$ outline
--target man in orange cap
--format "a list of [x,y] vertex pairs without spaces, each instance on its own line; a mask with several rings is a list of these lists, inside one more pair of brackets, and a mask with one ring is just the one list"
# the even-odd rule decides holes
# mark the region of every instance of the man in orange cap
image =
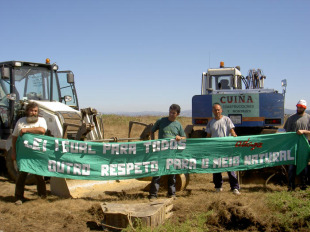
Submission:
[[[284,129],[288,132],[296,132],[300,135],[305,134],[306,136],[310,134],[310,115],[305,112],[306,108],[307,108],[307,104],[305,100],[299,100],[296,106],[297,108],[296,114],[290,116],[287,120],[284,126]],[[295,189],[296,165],[290,165],[289,168],[288,173],[289,177],[288,190],[290,191],[294,191]],[[307,168],[304,169],[300,175],[301,185],[300,189],[305,190],[306,188]]]

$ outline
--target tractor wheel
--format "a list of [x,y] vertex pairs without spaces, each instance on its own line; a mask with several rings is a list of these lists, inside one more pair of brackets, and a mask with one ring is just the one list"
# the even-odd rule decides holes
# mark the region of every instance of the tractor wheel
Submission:
[[[14,181],[16,181],[18,174],[18,170],[16,162],[12,160],[11,153],[12,150],[10,149],[6,154],[5,159],[6,157],[6,165],[9,177]],[[31,185],[36,183],[36,179],[35,179],[34,175],[30,174],[28,174],[26,181],[26,185]]]

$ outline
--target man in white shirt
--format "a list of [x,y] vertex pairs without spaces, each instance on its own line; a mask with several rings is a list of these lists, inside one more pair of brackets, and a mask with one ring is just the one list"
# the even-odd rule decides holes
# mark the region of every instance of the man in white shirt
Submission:
[[[26,117],[20,118],[17,122],[15,126],[14,130],[12,134],[12,160],[16,160],[16,144],[18,136],[21,136],[26,133],[39,134],[44,135],[47,129],[47,125],[45,119],[42,117],[38,117],[39,109],[37,103],[31,101],[26,107]],[[25,199],[24,198],[24,191],[25,183],[28,173],[20,171],[18,176],[16,182],[15,196],[16,200],[15,204],[21,205]],[[34,175],[37,181],[37,187],[38,195],[42,198],[46,198],[46,185],[43,176]]]
[[[222,108],[219,103],[215,103],[213,106],[212,111],[214,115],[214,117],[207,125],[206,131],[207,133],[207,138],[222,137],[226,137],[230,135],[236,137],[237,137],[237,135],[234,130],[235,127],[229,117],[222,115]],[[230,172],[227,172],[229,177],[230,186],[232,191],[235,195],[240,195],[239,188],[238,180],[236,175],[234,171]],[[222,190],[222,186],[223,182],[222,175],[221,173],[213,173],[213,181],[215,185],[216,192],[221,192]]]

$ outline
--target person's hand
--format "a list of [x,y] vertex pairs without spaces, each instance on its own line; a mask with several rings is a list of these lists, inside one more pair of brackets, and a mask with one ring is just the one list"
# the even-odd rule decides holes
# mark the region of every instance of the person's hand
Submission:
[[298,134],[300,135],[304,134],[304,130],[298,130],[297,133]]
[[20,137],[21,136],[27,132],[27,128],[22,128],[19,133]]
[[183,137],[182,137],[178,135],[175,137],[176,141],[179,141],[183,139]]

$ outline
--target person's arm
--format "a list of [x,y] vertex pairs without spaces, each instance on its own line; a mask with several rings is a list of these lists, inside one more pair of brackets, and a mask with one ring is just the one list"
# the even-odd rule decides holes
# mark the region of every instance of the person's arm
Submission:
[[155,138],[155,133],[158,129],[159,131],[160,123],[161,119],[158,119],[155,123],[151,129],[151,140],[154,140]]
[[13,136],[12,137],[12,151],[11,156],[13,161],[16,160],[16,146],[17,138],[19,137]]
[[305,134],[310,134],[310,131],[308,130],[298,130],[297,133],[298,134],[300,135]]
[[233,137],[237,137],[237,133],[236,135],[235,131],[233,127],[230,131],[230,133]]
[[207,136],[207,138],[211,138],[211,132],[210,123],[208,123],[206,129],[205,130],[207,134],[206,138]]
[[155,135],[154,132],[151,132],[151,140],[154,140],[155,139]]
[[21,136],[26,133],[39,134],[44,135],[46,131],[45,128],[41,127],[35,127],[33,128],[22,128],[19,133],[20,137]]
[[180,125],[179,130],[179,134],[175,137],[176,141],[178,141],[186,139],[186,135],[183,128],[181,124]]
[[290,131],[288,130],[289,128],[290,116],[286,121],[283,127],[283,128],[285,131],[286,132]]

